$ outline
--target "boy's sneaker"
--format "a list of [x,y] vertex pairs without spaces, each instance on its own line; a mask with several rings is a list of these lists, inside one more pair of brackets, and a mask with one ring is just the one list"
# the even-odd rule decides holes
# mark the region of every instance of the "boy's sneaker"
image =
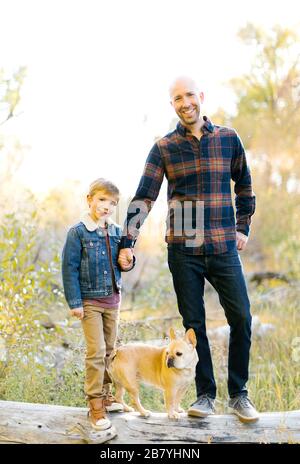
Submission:
[[115,397],[113,396],[111,392],[107,392],[105,398],[104,397],[104,402],[105,408],[107,412],[123,412],[124,410],[124,408],[122,404],[117,402]]
[[200,395],[197,399],[189,408],[187,412],[189,416],[202,417],[206,417],[215,413],[214,399],[209,396],[206,394],[202,395]]
[[255,422],[259,419],[259,415],[250,399],[244,395],[240,395],[230,399],[229,402],[229,407],[231,412],[237,415],[240,420],[245,423]]
[[92,427],[96,430],[102,431],[107,429],[111,427],[111,423],[109,419],[107,417],[103,398],[95,398],[88,401],[89,407],[88,417]]

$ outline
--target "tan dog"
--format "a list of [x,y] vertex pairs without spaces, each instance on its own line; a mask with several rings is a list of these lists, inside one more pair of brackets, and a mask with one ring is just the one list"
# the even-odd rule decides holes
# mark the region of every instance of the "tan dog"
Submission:
[[180,418],[179,413],[185,411],[180,406],[180,402],[188,387],[195,377],[195,370],[198,360],[198,356],[196,350],[196,337],[193,329],[189,329],[183,338],[176,338],[175,332],[171,327],[170,332],[170,343],[166,346],[161,347],[151,346],[144,344],[130,344],[119,347],[114,354],[109,368],[109,372],[113,379],[116,387],[115,397],[117,402],[123,404],[125,411],[134,411],[124,401],[123,396],[126,389],[139,413],[146,417],[150,415],[150,411],[145,410],[140,402],[139,395],[139,381],[143,382],[164,390],[164,396],[167,413],[170,418]]

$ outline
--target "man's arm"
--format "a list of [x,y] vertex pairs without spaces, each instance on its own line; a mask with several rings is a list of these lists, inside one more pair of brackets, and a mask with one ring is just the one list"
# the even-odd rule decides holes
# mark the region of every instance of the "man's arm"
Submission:
[[[125,249],[128,251],[125,253],[120,250],[120,258],[122,257],[128,256],[128,263],[130,259],[129,251],[133,248],[139,234],[139,230],[144,222],[157,198],[162,184],[165,171],[159,148],[157,142],[152,148],[147,158],[142,177],[141,177],[137,191],[128,208],[127,215],[124,225],[123,234],[120,245],[120,249]],[[120,261],[118,262],[122,265]]]
[[236,207],[236,231],[248,236],[250,231],[251,217],[255,211],[256,198],[252,188],[252,183],[250,171],[247,161],[245,151],[240,137],[236,134],[234,142],[234,151],[231,164],[231,179],[235,182],[234,191],[236,195],[235,201]]

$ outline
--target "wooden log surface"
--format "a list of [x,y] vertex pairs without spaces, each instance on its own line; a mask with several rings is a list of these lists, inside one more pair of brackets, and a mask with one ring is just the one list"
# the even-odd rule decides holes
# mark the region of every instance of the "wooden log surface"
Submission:
[[300,411],[262,413],[259,421],[252,424],[242,424],[235,415],[215,415],[204,419],[188,417],[185,413],[179,420],[170,420],[165,413],[154,413],[148,418],[143,418],[137,413],[111,413],[110,418],[113,424],[112,430],[102,432],[96,432],[91,429],[87,420],[87,408],[67,407],[63,406],[5,401],[0,401],[0,443],[12,443],[49,444],[62,443],[66,444],[85,443],[127,444],[131,443],[152,444],[181,443],[185,444],[214,443],[300,443]]

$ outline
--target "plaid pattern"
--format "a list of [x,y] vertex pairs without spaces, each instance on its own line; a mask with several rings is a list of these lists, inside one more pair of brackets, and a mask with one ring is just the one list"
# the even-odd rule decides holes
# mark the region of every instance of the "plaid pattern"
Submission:
[[[121,248],[133,247],[139,233],[140,228],[150,211],[158,195],[164,176],[168,179],[168,196],[169,212],[167,222],[166,241],[170,246],[182,248],[186,253],[195,254],[217,254],[232,250],[236,247],[236,230],[248,236],[250,229],[251,217],[255,210],[255,196],[252,190],[250,171],[247,162],[244,147],[236,131],[230,128],[215,125],[204,115],[203,135],[200,141],[190,133],[186,129],[179,121],[176,129],[155,143],[148,156],[142,177],[135,195],[129,206],[123,232],[123,237],[121,241]],[[196,220],[197,210],[202,212],[202,221],[201,230],[197,230],[197,236],[202,238],[197,246],[190,246],[186,244],[192,230],[183,227],[183,233],[179,233],[174,226],[174,219],[176,211],[187,201],[182,219],[182,225],[184,225],[184,217],[189,213],[192,217],[192,229],[199,228],[199,224]],[[231,178],[234,182],[234,186],[236,210],[236,221],[232,204],[231,185]]]

